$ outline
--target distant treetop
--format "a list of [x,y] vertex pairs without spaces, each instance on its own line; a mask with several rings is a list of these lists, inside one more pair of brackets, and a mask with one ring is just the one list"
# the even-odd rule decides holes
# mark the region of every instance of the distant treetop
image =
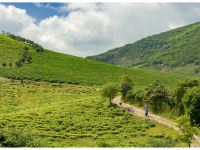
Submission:
[[44,48],[40,45],[28,39],[26,39],[20,36],[15,35],[9,32],[2,31],[2,34],[11,38],[15,40],[23,43],[31,46],[32,47],[36,49],[36,52],[44,52]]

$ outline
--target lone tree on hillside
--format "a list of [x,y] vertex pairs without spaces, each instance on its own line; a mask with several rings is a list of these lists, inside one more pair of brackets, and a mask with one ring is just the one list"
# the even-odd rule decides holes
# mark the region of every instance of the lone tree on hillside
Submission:
[[27,56],[27,59],[26,59],[29,64],[32,63],[32,57],[31,56]]
[[121,79],[121,89],[122,99],[125,99],[128,92],[128,91],[132,90],[133,84],[131,79],[127,76],[123,76]]
[[16,62],[15,61],[15,65],[18,67],[21,67],[23,64],[20,60]]
[[40,53],[44,52],[44,48],[40,46],[36,46],[36,52]]
[[181,139],[187,143],[189,147],[191,146],[192,142],[193,138],[194,140],[194,135],[196,132],[196,128],[191,126],[191,123],[189,115],[184,115],[182,116],[177,119],[178,125],[180,129],[181,133],[182,131],[181,138]]
[[152,108],[153,112],[157,112],[161,110],[162,110],[163,103],[167,101],[168,97],[168,95],[167,91],[164,86],[163,87],[157,79],[156,81],[155,81],[149,85],[146,89],[146,95],[145,93],[147,100],[148,100],[150,105]]
[[3,65],[2,66],[5,68],[7,65],[5,62],[1,64]]
[[26,51],[30,50],[29,49],[29,48],[25,46],[24,49]]
[[8,64],[11,69],[12,66],[12,62],[8,62],[10,63]]
[[119,90],[118,86],[114,83],[107,83],[102,89],[101,93],[102,97],[108,99],[109,100],[109,104],[111,107],[112,103],[112,99],[116,96],[117,96],[117,94]]
[[185,113],[189,115],[191,119],[191,124],[194,125],[198,125],[196,124],[200,125],[200,87],[194,87],[189,89],[188,89],[185,94],[182,102],[183,102],[184,109]]

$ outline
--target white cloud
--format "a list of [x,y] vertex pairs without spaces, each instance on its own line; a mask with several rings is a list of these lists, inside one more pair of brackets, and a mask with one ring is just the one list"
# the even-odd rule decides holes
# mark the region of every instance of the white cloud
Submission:
[[59,8],[51,6],[50,3],[33,3],[36,7],[49,9],[54,10],[55,10],[59,11]]
[[[59,52],[82,56],[92,55],[104,52],[112,48],[124,45],[124,44],[131,43],[146,36],[161,32],[190,23],[198,20],[200,16],[200,9],[199,5],[183,4],[171,4],[161,3],[163,4],[153,3],[140,4],[132,3],[120,3],[116,4],[112,3],[98,4],[92,3],[88,4],[75,3],[71,4],[67,4],[60,8],[60,11],[70,13],[66,16],[53,16],[42,20],[36,24],[33,18],[28,15],[25,10],[19,9],[12,6],[6,7],[0,4],[0,22],[4,22],[4,26],[0,25],[0,30],[5,26],[9,27],[12,24],[16,24],[8,31],[14,32],[26,37],[34,40],[41,44],[45,47]],[[7,19],[6,15],[11,15]]]
[[4,30],[16,33],[19,33],[22,29],[27,27],[28,26],[33,24],[35,20],[35,19],[28,15],[27,16],[26,10],[22,9],[19,9],[13,6],[5,6],[1,4],[0,5],[0,30]]

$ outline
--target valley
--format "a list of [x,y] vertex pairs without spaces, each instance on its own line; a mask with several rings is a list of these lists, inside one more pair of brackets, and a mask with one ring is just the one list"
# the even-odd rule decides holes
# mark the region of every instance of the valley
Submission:
[[[199,26],[199,23],[146,38],[133,44],[129,44],[124,47],[118,48],[96,56],[84,58],[58,53],[50,50],[44,49],[38,44],[18,36],[0,34],[0,132],[0,146],[3,147],[186,147],[192,143],[187,143],[188,141],[180,138],[180,132],[170,128],[158,121],[146,119],[143,117],[134,116],[130,113],[114,104],[109,102],[118,96],[122,95],[122,101],[143,108],[145,104],[149,104],[151,112],[155,111],[155,114],[170,119],[175,123],[179,117],[189,114],[195,119],[190,122],[194,121],[198,123],[198,115],[194,116],[199,105],[199,99],[198,94],[200,86],[198,72],[192,73],[198,66],[198,50],[196,48],[194,62],[190,63],[184,63],[188,59],[186,51],[180,52],[184,54],[184,60],[175,58],[179,55],[182,45],[178,39],[183,39],[187,35],[193,34],[189,32],[191,27],[196,31]],[[176,47],[171,43],[175,38],[179,42]],[[120,58],[126,55],[131,58],[126,61],[126,57]],[[163,59],[161,63],[154,63],[160,59]],[[200,131],[199,127],[195,125],[198,133]],[[173,49],[177,51],[177,55],[174,55]],[[178,65],[179,61],[185,64]],[[193,59],[193,54],[188,56]],[[141,46],[144,54],[141,54]],[[133,55],[128,55],[130,51]],[[171,60],[173,55],[174,62]]]

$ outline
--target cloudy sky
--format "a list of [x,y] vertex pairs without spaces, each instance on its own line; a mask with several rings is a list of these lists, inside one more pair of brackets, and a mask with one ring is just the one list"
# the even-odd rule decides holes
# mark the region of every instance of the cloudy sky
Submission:
[[83,57],[104,52],[110,49],[130,43],[140,39],[146,36],[158,33],[195,22],[200,21],[200,4],[190,3],[185,4],[183,3],[86,3],[19,3],[0,3],[0,31],[5,30],[20,35],[38,42],[46,48],[59,52]]

